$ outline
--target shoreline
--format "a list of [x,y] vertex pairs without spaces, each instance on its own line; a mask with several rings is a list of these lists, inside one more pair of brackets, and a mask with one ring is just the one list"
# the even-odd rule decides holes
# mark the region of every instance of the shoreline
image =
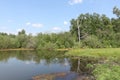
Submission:
[[36,49],[24,48],[18,48],[14,49],[0,49],[0,51],[23,51],[30,50],[34,50]]

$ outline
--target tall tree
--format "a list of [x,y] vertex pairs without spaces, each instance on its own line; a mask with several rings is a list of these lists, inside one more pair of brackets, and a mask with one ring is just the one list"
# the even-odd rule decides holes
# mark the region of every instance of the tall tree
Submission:
[[19,32],[18,31],[18,36],[17,37],[18,43],[17,43],[19,47],[19,48],[23,48],[21,47],[25,48],[27,44],[27,36],[25,30],[24,29],[22,30]]
[[113,14],[116,14],[117,17],[120,18],[120,11],[118,7],[117,9],[116,5],[113,9]]

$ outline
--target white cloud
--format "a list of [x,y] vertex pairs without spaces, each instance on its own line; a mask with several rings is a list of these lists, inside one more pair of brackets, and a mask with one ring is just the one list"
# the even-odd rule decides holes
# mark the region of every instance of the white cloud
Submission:
[[27,26],[31,25],[31,23],[29,22],[27,22],[26,25]]
[[68,25],[68,22],[66,21],[64,21],[64,25]]
[[53,30],[58,31],[62,30],[61,29],[60,27],[54,27]]
[[43,27],[43,24],[38,23],[34,23],[33,25],[32,23],[32,27],[40,28]]
[[83,0],[82,0],[71,0],[68,2],[70,5],[79,4],[83,2]]
[[34,27],[39,28],[43,27],[43,24],[39,23],[34,23],[28,22],[24,25],[29,26],[30,26]]

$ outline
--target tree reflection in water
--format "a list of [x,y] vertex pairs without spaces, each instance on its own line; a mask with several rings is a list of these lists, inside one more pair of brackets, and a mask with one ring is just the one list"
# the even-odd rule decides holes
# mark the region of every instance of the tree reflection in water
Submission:
[[94,80],[93,76],[92,78],[92,73],[90,73],[94,70],[95,66],[94,64],[98,62],[98,60],[94,58],[86,57],[68,57],[64,56],[64,52],[52,51],[10,51],[8,52],[0,52],[0,62],[8,63],[6,62],[11,58],[15,58],[22,61],[26,62],[26,64],[29,64],[31,62],[35,64],[41,64],[43,60],[46,66],[47,65],[48,65],[52,63],[59,63],[65,66],[70,66],[70,70],[67,72],[58,72],[45,74],[37,75],[33,77],[33,80]]
[[95,65],[94,64],[98,63],[98,60],[94,58],[88,57],[78,57],[74,58],[68,58],[68,59],[70,66],[70,71],[68,72],[64,72],[56,73],[46,74],[38,75],[33,77],[33,80],[45,80],[43,79],[48,80],[95,80],[95,79],[92,74],[93,69],[94,71]]
[[5,62],[3,63],[7,62],[10,58],[15,58],[22,61],[33,61],[37,64],[38,64],[42,61],[40,60],[45,60],[47,63],[48,64],[52,62],[56,63],[54,62],[58,63],[56,62],[58,61],[62,63],[64,63],[64,52],[56,51],[45,51],[41,50],[43,51],[8,51],[0,52],[0,62]]
[[76,58],[72,58],[70,59],[71,67],[71,71],[73,71],[77,72],[81,74],[89,74],[93,71],[94,67],[95,69],[94,64],[98,63],[98,60],[96,58],[86,57],[74,57]]
[[[77,72],[79,74],[77,78],[81,80],[94,80],[94,78],[92,74],[92,72],[95,68],[95,64],[99,63],[98,62],[98,59],[90,57],[72,57],[74,58],[70,58],[70,62],[71,66],[70,64],[71,68],[70,70],[73,72]],[[81,79],[82,78],[84,79]]]

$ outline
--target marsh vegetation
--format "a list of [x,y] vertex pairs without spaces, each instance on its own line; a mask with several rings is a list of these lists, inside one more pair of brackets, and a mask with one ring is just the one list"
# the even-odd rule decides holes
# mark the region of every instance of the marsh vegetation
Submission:
[[120,61],[119,63],[120,57],[120,48],[109,48],[105,49],[106,48],[102,49],[77,49],[71,50],[67,52],[67,55],[74,57],[88,57],[83,59],[87,59],[86,60],[90,58],[92,59],[96,59],[94,60],[98,63],[91,64],[88,64],[91,69],[94,68],[91,73],[93,74],[96,80],[119,80],[120,78]]

